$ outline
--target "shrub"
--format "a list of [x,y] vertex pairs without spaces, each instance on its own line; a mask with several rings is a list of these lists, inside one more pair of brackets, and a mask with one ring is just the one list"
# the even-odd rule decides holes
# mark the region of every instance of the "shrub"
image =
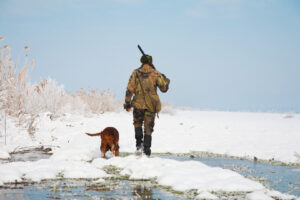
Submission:
[[[25,62],[23,67],[19,71],[16,65],[13,61],[10,54],[10,50],[9,46],[5,45],[2,48],[0,45],[0,103],[1,109],[5,109],[8,114],[9,115],[18,117],[25,113],[25,109],[24,111],[26,101],[26,97],[28,93],[29,88],[29,84],[27,82],[28,75],[28,71],[27,62]],[[25,47],[26,51],[29,47]],[[32,68],[33,66],[33,62],[31,62]],[[27,53],[25,57],[28,57]]]
[[105,90],[100,92],[97,90],[88,90],[87,92],[82,89],[81,89],[75,93],[75,96],[77,96],[81,98],[81,100],[87,104],[87,109],[92,113],[102,113],[107,112],[118,111],[121,106],[121,103],[116,101],[115,99],[115,95],[114,95],[109,91],[111,90]]

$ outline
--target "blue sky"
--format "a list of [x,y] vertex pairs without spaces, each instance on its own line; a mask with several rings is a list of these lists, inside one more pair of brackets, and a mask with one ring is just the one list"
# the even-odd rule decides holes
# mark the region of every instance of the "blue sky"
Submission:
[[30,46],[30,57],[35,60],[35,68],[31,73],[31,81],[35,82],[48,77],[55,79],[69,91],[75,91],[80,88],[101,90],[108,89],[114,92],[119,99],[123,99],[128,79],[132,71],[140,65],[139,60],[141,55],[137,48],[137,44],[141,45],[146,53],[152,55],[157,69],[167,75],[172,80],[168,94],[161,94],[161,99],[177,106],[187,105],[196,108],[218,110],[278,111],[283,112],[293,111],[300,112],[300,1],[292,0],[104,0],[0,0],[0,35],[6,38],[0,43],[10,45],[15,59],[23,54],[22,50],[25,45]]

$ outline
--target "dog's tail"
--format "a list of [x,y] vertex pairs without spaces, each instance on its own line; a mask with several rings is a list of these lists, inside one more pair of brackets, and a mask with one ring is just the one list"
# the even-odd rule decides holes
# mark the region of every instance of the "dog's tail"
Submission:
[[101,136],[102,132],[98,132],[100,133],[90,134],[92,133],[85,133],[89,136]]

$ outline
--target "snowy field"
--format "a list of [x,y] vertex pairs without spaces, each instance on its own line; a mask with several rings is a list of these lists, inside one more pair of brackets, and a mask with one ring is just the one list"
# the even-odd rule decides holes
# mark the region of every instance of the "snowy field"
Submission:
[[[231,192],[248,192],[247,199],[296,199],[296,197],[269,190],[258,182],[246,178],[232,171],[215,167],[211,167],[195,161],[178,161],[156,157],[138,159],[133,156],[111,158],[107,160],[100,158],[100,139],[96,137],[89,137],[83,133],[88,132],[98,132],[108,126],[114,126],[119,130],[120,138],[120,152],[134,152],[135,148],[134,129],[132,123],[132,113],[119,112],[121,113],[107,113],[100,115],[85,116],[68,114],[52,119],[49,113],[41,114],[34,123],[36,133],[31,137],[23,127],[16,127],[17,120],[9,118],[7,125],[7,145],[4,145],[3,131],[1,131],[0,145],[0,158],[5,159],[9,158],[9,153],[25,147],[51,147],[53,155],[48,159],[31,162],[17,162],[0,164],[0,185],[11,182],[29,180],[38,182],[44,179],[54,179],[59,177],[70,178],[94,178],[102,181],[111,175],[104,172],[103,167],[111,165],[121,169],[121,175],[125,175],[133,179],[155,179],[159,185],[170,187],[174,190],[181,191],[195,190],[199,199],[218,199],[213,193],[218,191]],[[205,152],[252,159],[256,157],[264,160],[273,160],[296,165],[300,164],[300,114],[231,112],[203,111],[189,111],[177,110],[175,115],[161,114],[156,123],[153,138],[152,152],[159,153],[178,153]]]

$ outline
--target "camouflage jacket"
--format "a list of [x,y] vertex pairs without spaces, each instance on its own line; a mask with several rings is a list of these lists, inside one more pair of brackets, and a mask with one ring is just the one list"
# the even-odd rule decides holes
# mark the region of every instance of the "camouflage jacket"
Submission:
[[161,110],[161,105],[159,97],[157,93],[157,86],[161,92],[167,92],[169,87],[170,80],[158,71],[152,66],[148,64],[143,64],[141,67],[133,71],[130,77],[127,88],[125,100],[125,103],[130,105],[137,109],[146,109],[151,112],[156,113]]

